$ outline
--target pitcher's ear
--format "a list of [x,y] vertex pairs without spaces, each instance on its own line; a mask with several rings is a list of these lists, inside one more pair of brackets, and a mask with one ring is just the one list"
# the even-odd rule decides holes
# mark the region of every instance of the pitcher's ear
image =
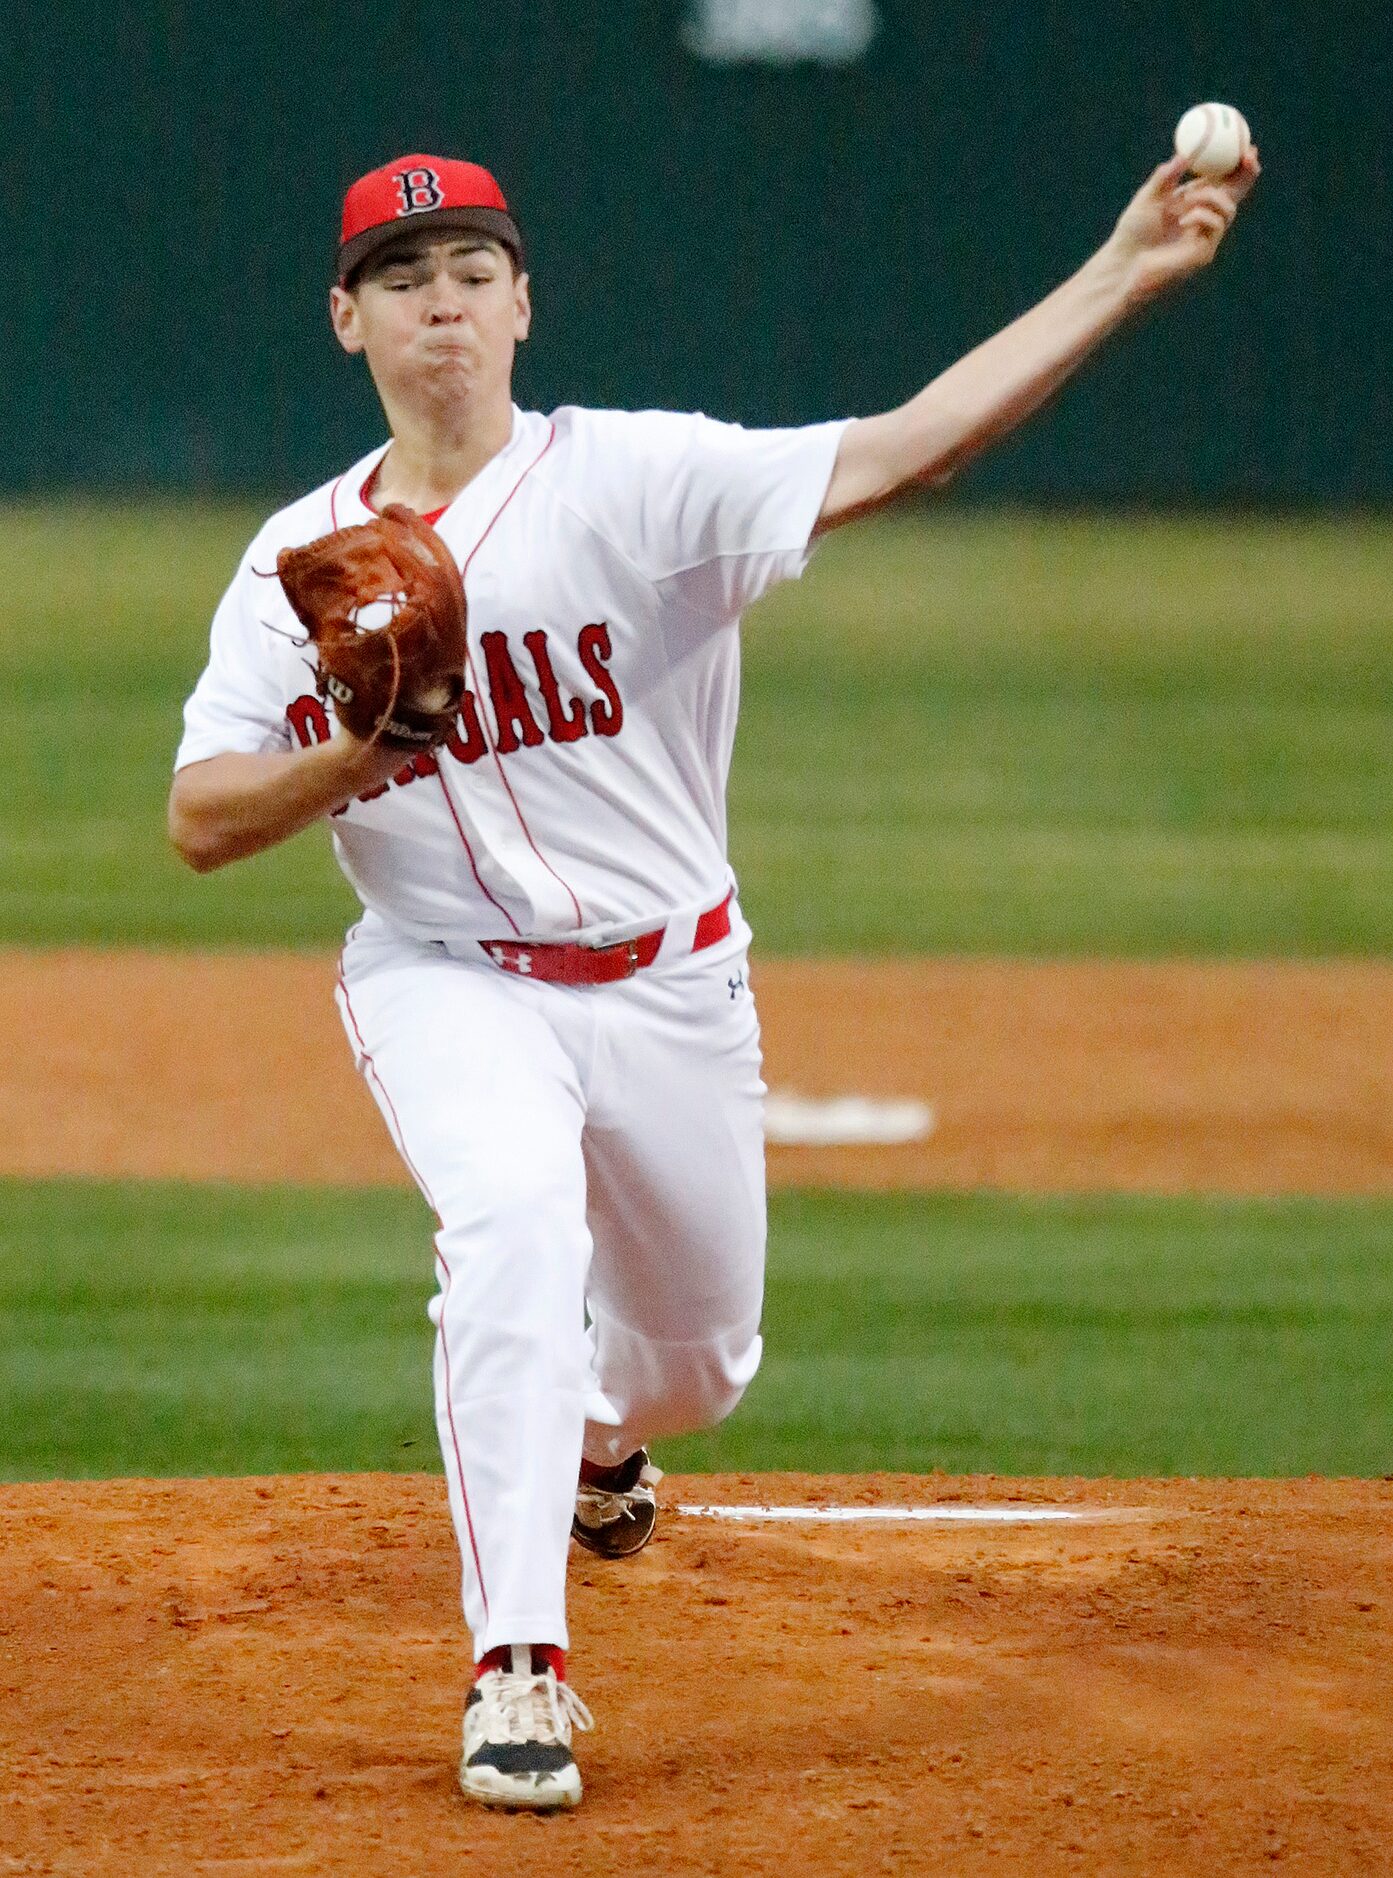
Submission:
[[345,352],[352,354],[361,352],[363,348],[356,298],[348,289],[335,284],[330,291],[329,308],[330,320],[335,336]]
[[520,343],[528,339],[532,317],[530,293],[530,278],[526,272],[518,272],[514,279],[514,339]]

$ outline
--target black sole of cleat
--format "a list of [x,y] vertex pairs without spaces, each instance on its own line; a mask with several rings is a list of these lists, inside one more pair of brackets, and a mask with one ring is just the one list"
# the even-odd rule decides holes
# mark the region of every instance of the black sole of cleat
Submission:
[[[614,1560],[633,1556],[650,1542],[656,1526],[656,1509],[651,1518],[617,1521],[606,1527],[587,1527],[577,1519],[572,1520],[572,1536],[581,1547],[597,1557]],[[616,1528],[626,1529],[619,1533]]]

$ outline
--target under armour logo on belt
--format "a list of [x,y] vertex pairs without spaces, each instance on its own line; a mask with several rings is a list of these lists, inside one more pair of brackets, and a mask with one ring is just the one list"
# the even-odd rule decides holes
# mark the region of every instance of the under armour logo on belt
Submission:
[[513,948],[504,944],[495,944],[485,947],[489,954],[501,968],[523,975],[531,975],[532,954],[525,950]]

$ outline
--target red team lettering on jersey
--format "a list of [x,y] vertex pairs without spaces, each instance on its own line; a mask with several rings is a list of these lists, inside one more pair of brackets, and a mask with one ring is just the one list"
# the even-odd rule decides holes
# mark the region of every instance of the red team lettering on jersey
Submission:
[[[577,638],[577,659],[602,696],[589,702],[582,696],[563,696],[546,630],[536,629],[522,636],[540,694],[547,728],[544,732],[530,706],[526,683],[503,632],[484,633],[482,642],[497,750],[501,756],[550,742],[569,745],[588,735],[617,736],[625,718],[622,697],[609,665],[613,652],[608,628],[602,621],[584,625]],[[456,761],[470,766],[488,752],[475,694],[467,686],[460,708],[460,719],[445,748]],[[315,694],[306,692],[287,705],[286,722],[300,747],[329,740],[331,727],[325,706]],[[408,759],[391,783],[403,786],[439,771],[438,758],[424,753]],[[358,801],[370,801],[386,793],[390,784],[358,796]]]
[[[738,616],[769,587],[802,569],[844,425],[753,432],[693,414],[598,412],[568,406],[550,415],[514,409],[510,440],[431,522],[460,567],[468,602],[469,652],[458,715],[445,745],[426,758],[403,753],[393,781],[344,805],[332,820],[336,858],[371,916],[416,939],[604,942],[612,930],[647,930],[675,908],[702,911],[730,889],[723,796],[734,738],[738,690]],[[267,576],[280,550],[369,518],[382,446],[270,518],[250,546],[214,617],[210,662],[188,704],[180,765],[228,750],[259,752],[309,747],[337,732],[332,710],[316,694],[314,660],[279,584]],[[425,161],[403,160],[391,173],[423,201],[432,188]]]

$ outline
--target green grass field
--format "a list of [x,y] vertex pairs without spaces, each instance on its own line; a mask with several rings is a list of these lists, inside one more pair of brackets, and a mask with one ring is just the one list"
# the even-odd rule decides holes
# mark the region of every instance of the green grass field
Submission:
[[[825,543],[808,577],[758,608],[746,630],[745,703],[732,788],[732,850],[760,941],[769,951],[1298,955],[1381,954],[1393,947],[1393,523],[1028,520],[942,511],[857,527]],[[669,1466],[1199,1473],[1384,1472],[1393,1466],[1393,1393],[1386,1362],[1393,1309],[1393,1205],[806,1195],[774,1200],[767,1365],[735,1420],[664,1454]],[[425,1217],[409,1195],[0,1183],[0,1476],[435,1466],[428,1398]],[[0,808],[0,943],[333,947],[353,909],[321,834],[201,881],[177,866],[163,842],[163,806],[182,700],[202,665],[210,610],[259,518],[252,509],[10,509],[0,530],[2,735],[12,760]]]
[[[744,709],[732,788],[732,851],[761,943],[772,952],[1379,954],[1393,946],[1393,636],[1386,625],[1393,582],[1393,524],[1033,520],[940,513],[860,525],[828,540],[804,581],[775,593],[748,621]],[[0,616],[0,648],[9,676],[0,709],[12,780],[0,803],[0,942],[332,946],[353,910],[319,832],[220,876],[195,880],[164,851],[163,806],[181,704],[203,661],[209,615],[259,517],[252,510],[50,510],[9,510],[0,533],[0,574],[11,597],[44,583],[36,611],[13,600]]]
[[[1393,1332],[1393,1205],[796,1194],[774,1197],[766,1363],[741,1410],[716,1433],[666,1445],[659,1458],[678,1468],[1217,1474],[1383,1473],[1393,1469],[1387,1354]],[[0,1185],[0,1454],[9,1477],[437,1468],[429,1398],[429,1219],[415,1196],[78,1183]]]

